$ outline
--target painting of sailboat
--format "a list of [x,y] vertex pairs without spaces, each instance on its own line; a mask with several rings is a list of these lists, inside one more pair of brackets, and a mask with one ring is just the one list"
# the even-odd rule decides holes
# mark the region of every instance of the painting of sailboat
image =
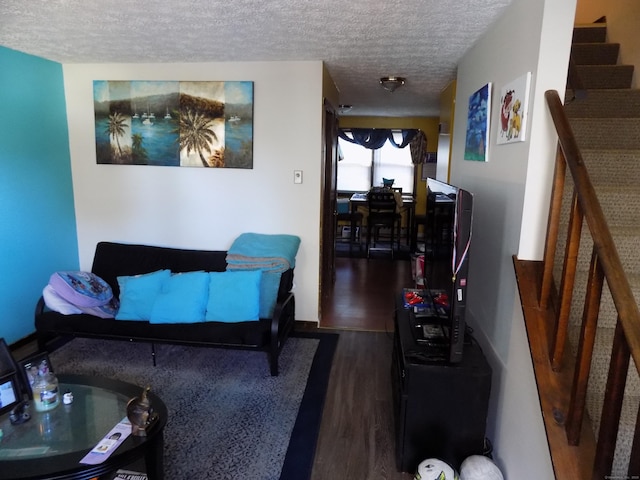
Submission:
[[[113,81],[99,80],[94,82],[94,103],[97,164],[129,164],[134,165],[210,167],[225,168],[253,168],[253,82],[191,82],[169,81]],[[138,106],[144,106],[140,114]],[[155,117],[157,111],[164,112]]]

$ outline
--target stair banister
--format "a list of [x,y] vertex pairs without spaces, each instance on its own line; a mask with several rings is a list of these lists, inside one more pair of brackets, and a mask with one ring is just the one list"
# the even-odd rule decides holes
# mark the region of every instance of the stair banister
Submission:
[[545,95],[559,139],[559,144],[574,182],[574,187],[594,243],[594,248],[600,260],[615,305],[633,358],[636,365],[640,366],[640,313],[627,278],[621,263],[605,218],[583,161],[561,101],[557,91],[549,90]]
[[[545,97],[559,138],[543,263],[514,260],[541,401],[556,478],[560,479],[589,478],[601,480],[611,475],[629,364],[632,357],[637,371],[640,364],[640,313],[596,194],[590,179],[557,91],[547,91]],[[599,436],[596,443],[588,416],[585,412],[585,402],[601,297],[605,279],[608,285],[617,313],[616,331],[612,347],[607,384],[600,420]],[[593,244],[576,361],[563,358],[575,272],[575,264],[582,225],[585,219]],[[560,226],[560,215],[567,171],[571,174],[574,187],[570,221],[559,293],[554,284],[553,273],[556,249]],[[640,473],[640,423],[638,414],[632,449],[632,457],[628,464],[630,478]],[[531,298],[531,290],[538,292],[538,298]]]

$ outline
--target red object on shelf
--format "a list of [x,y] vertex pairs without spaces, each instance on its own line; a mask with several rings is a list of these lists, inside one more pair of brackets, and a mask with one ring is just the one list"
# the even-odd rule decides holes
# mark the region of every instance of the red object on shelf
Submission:
[[435,296],[436,297],[432,300],[437,304],[443,306],[447,306],[449,305],[449,301],[448,296],[446,293],[442,292]]

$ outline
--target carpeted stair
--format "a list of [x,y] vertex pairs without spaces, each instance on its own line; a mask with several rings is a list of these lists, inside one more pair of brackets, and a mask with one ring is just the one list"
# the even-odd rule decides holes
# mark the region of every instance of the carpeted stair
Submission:
[[[586,97],[567,89],[565,100],[566,111],[591,178],[637,301],[640,296],[640,90],[630,89],[634,66],[618,64],[619,45],[606,43],[606,23],[590,24],[574,28],[572,57],[586,93]],[[616,314],[608,288],[605,283],[600,312],[599,323],[591,369],[587,408],[597,434],[608,372]],[[640,381],[632,361],[627,382],[625,402],[612,475],[624,477],[629,459],[634,426],[640,398]],[[593,244],[584,224],[580,250],[578,270],[570,320],[572,349],[575,354],[585,295],[587,273]],[[567,223],[572,188],[565,195],[563,218]],[[565,247],[562,242],[558,245],[556,265],[561,266]]]

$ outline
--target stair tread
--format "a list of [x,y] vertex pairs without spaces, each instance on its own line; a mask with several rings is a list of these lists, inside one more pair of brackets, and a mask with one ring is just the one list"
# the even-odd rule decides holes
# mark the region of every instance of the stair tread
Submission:
[[581,43],[588,39],[589,41],[594,42],[592,41],[602,42],[606,41],[606,24],[588,24],[578,25],[574,26],[573,35],[573,43]]
[[569,118],[633,118],[640,117],[640,89],[620,88],[614,88],[610,89],[586,89],[585,94],[583,98],[574,98],[574,91],[569,89],[565,93],[565,110]]
[[576,69],[583,86],[587,89],[608,89],[613,88],[618,89],[631,87],[634,69],[633,65],[616,64],[614,65],[576,65]]
[[629,150],[640,149],[640,117],[630,117],[628,118],[570,118],[569,122],[573,131],[578,146],[582,149],[591,149],[596,148]]
[[604,42],[587,42],[583,43],[573,43],[571,49],[571,57],[576,65],[616,65],[618,62],[620,47],[620,43]]
[[611,148],[584,148],[580,150],[583,153],[590,153],[613,154],[627,155],[637,153],[640,155],[640,149]]

